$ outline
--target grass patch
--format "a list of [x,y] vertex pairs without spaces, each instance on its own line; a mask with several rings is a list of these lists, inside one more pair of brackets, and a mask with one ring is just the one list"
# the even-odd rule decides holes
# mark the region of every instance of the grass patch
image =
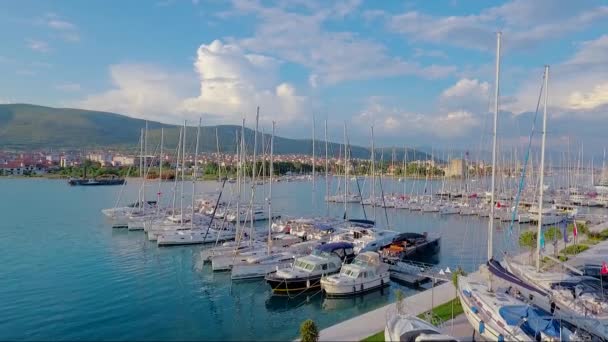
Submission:
[[[444,322],[451,319],[463,313],[464,312],[460,302],[459,298],[456,298],[444,304],[438,306],[433,309],[433,316],[439,319]],[[417,316],[422,319],[425,319],[428,313],[428,311]]]
[[384,331],[381,331],[364,339],[360,342],[384,342],[385,340],[384,335]]
[[561,255],[562,254],[572,255],[580,253],[589,249],[589,246],[584,244],[578,244],[576,245],[572,245],[568,246],[560,251]]

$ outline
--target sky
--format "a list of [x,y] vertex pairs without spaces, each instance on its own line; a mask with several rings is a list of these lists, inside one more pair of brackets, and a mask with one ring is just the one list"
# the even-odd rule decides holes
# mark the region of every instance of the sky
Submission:
[[330,139],[341,140],[345,123],[352,143],[369,144],[372,125],[377,145],[448,147],[466,149],[487,148],[490,141],[495,81],[496,32],[502,32],[499,137],[500,144],[524,145],[531,130],[543,76],[544,65],[550,65],[547,137],[552,148],[563,148],[568,144],[598,151],[604,147],[608,121],[608,4],[604,1],[534,0],[491,1],[471,0],[430,1],[214,0],[85,1],[49,0],[0,1],[0,103],[23,103],[102,110],[169,123],[196,122],[201,116],[204,124],[239,124],[244,117],[252,127],[257,105],[260,109],[260,125],[266,129],[276,120],[279,135],[309,139],[314,115],[317,138],[323,139],[324,120],[328,121]]

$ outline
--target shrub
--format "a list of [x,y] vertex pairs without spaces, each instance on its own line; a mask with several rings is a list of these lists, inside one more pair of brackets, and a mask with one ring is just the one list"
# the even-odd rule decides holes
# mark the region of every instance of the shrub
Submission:
[[561,251],[561,253],[568,254],[572,255],[580,253],[590,248],[588,247],[590,246],[582,244],[578,244],[576,245],[572,245],[568,246]]
[[308,319],[301,324],[300,329],[301,341],[304,342],[317,342],[319,338],[319,332],[317,327],[313,320],[309,319]]
[[453,272],[452,276],[452,280],[455,287],[458,287],[458,276],[460,275],[465,276],[466,274],[466,272],[460,267],[459,267]]

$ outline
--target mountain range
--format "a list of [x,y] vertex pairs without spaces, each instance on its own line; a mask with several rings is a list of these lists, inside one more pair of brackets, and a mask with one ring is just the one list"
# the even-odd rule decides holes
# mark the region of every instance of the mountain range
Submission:
[[[97,149],[104,148],[127,149],[138,149],[141,131],[146,125],[146,121],[115,113],[67,108],[55,108],[29,104],[0,104],[0,146],[4,149],[26,150],[41,149]],[[219,144],[219,152],[232,153],[236,151],[237,136],[241,130],[240,126],[231,125],[201,126],[199,152],[216,152]],[[164,132],[164,147],[173,150],[177,145],[180,130],[179,126],[150,121],[147,121],[149,149],[159,145],[162,128]],[[297,139],[275,136],[274,152],[278,154],[312,154],[312,139]],[[360,146],[350,146],[351,158],[369,158],[371,149]],[[408,148],[407,155],[408,160],[418,160],[431,159],[427,153]],[[186,136],[190,151],[194,151],[197,127],[188,127]],[[329,142],[328,146],[329,154],[336,157],[343,153],[341,143]],[[245,142],[250,153],[253,149],[254,131],[245,127]],[[316,140],[315,149],[318,156],[325,156],[325,142]],[[262,139],[267,147],[271,136],[259,133],[258,138],[258,150],[261,151]],[[403,158],[403,148],[395,148],[396,160]],[[384,149],[385,159],[391,160],[392,150]],[[376,148],[376,154],[380,155],[381,149]]]

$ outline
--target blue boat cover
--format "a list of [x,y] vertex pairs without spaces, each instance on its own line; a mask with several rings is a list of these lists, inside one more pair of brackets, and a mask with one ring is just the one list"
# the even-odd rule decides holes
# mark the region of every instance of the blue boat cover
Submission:
[[541,310],[527,305],[512,305],[510,306],[504,306],[499,309],[499,312],[502,318],[511,326],[515,326],[521,323],[520,327],[528,334],[533,336],[537,336],[542,332],[550,337],[560,338],[560,328],[557,320],[552,319],[548,314]]
[[315,225],[314,223],[314,228],[318,230],[327,231],[329,231],[335,229],[331,226],[326,224],[320,223],[316,223]]
[[331,243],[328,243],[317,247],[317,250],[324,252],[328,252],[330,253],[338,249],[342,249],[353,248],[353,244],[346,242],[335,242]]

